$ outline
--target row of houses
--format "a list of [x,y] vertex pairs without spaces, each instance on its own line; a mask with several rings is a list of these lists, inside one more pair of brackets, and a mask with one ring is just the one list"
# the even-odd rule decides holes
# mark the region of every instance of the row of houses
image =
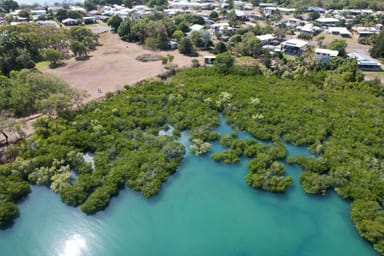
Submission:
[[[282,42],[278,51],[288,54],[298,56],[302,54],[307,48],[309,43],[306,41],[298,39],[289,39],[289,40]],[[380,70],[381,66],[381,63],[366,55],[358,53],[353,52],[346,55],[350,58],[356,59],[358,66],[363,70]],[[315,51],[315,56],[318,61],[327,61],[330,59],[339,55],[338,51],[320,48],[315,48],[314,53]]]

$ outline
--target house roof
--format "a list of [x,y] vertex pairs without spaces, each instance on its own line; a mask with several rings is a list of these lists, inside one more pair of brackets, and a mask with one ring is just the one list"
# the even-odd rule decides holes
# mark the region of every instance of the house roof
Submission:
[[301,48],[307,45],[308,43],[308,42],[298,39],[290,39],[288,40],[283,42],[282,44],[285,45]]
[[277,9],[281,12],[289,12],[287,13],[291,12],[295,12],[297,10],[294,8],[286,8],[278,7]]
[[313,33],[317,31],[320,31],[321,29],[321,28],[310,23],[309,23],[302,26],[297,27],[298,30],[304,32],[308,32]]
[[340,20],[336,18],[319,18],[315,20],[318,22],[323,23],[330,23],[337,22]]
[[328,31],[331,33],[338,33],[342,35],[351,35],[351,32],[349,31],[348,30],[346,27],[331,27],[327,29],[329,30]]
[[339,52],[334,50],[325,49],[321,48],[316,48],[315,51],[316,54],[320,54],[327,55],[333,57],[334,57],[338,56]]
[[381,63],[369,57],[369,56],[357,53],[351,53],[346,55],[349,57],[357,60],[359,66],[381,66]]
[[190,27],[191,31],[197,31],[202,30],[204,26],[203,26],[199,24],[195,24]]
[[62,23],[73,22],[77,22],[77,20],[76,19],[68,18],[63,20],[62,19]]
[[275,36],[272,34],[267,34],[263,35],[259,35],[255,37],[257,38],[261,41],[271,40],[275,39]]
[[235,13],[235,15],[238,17],[244,17],[245,16],[245,12],[241,10],[237,10],[236,8]]
[[307,8],[307,11],[312,12],[310,11],[319,12],[325,12],[325,9],[324,9],[320,7],[311,6]]

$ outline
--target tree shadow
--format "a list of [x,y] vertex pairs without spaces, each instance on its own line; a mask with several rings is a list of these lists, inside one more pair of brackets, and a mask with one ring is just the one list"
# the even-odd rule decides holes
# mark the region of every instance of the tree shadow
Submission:
[[15,223],[15,221],[13,220],[8,222],[4,225],[1,225],[0,228],[1,231],[8,230],[6,229],[11,229]]
[[61,67],[63,67],[67,65],[65,62],[60,62],[62,63],[53,63],[49,64],[49,68],[54,69]]
[[89,55],[85,55],[87,56],[79,56],[75,58],[77,61],[84,61],[89,60],[91,56]]

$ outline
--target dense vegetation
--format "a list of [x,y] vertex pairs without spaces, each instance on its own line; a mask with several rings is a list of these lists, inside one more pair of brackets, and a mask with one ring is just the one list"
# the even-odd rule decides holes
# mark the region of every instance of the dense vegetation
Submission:
[[374,37],[374,40],[372,48],[370,49],[370,53],[372,57],[377,58],[384,58],[384,30],[381,30],[379,34]]
[[[76,57],[78,55],[85,56],[89,50],[94,50],[97,44],[97,36],[92,33],[89,29],[82,27],[73,27],[69,30],[47,26],[40,26],[36,24],[21,24],[13,26],[12,25],[0,26],[0,34],[5,36],[0,37],[0,71],[2,75],[8,76],[12,70],[19,70],[25,68],[33,68],[37,62],[44,60],[44,52],[48,49],[53,49],[59,51],[65,56],[70,56],[70,49]],[[74,45],[78,45],[78,47],[71,47]]]
[[205,49],[213,45],[210,34],[208,32],[198,31],[192,31],[186,38],[184,34],[190,31],[190,26],[194,24],[204,25],[205,23],[204,19],[198,15],[190,14],[182,14],[171,17],[166,16],[162,13],[157,13],[157,12],[152,15],[141,19],[127,19],[123,21],[116,16],[111,17],[108,21],[108,24],[114,28],[114,29],[123,40],[143,44],[147,47],[153,49],[169,49],[168,43],[171,39],[178,43],[178,47],[181,53],[188,55],[195,56],[196,52],[195,47]]
[[223,135],[220,140],[221,144],[229,149],[222,152],[218,152],[211,154],[211,158],[217,161],[223,161],[230,164],[240,162],[242,156],[253,158],[249,163],[249,171],[246,177],[246,181],[248,185],[256,189],[260,189],[272,192],[284,192],[288,186],[292,185],[292,178],[283,176],[285,172],[283,165],[278,160],[284,159],[286,156],[286,150],[284,144],[280,141],[276,141],[269,145],[262,144],[253,139],[244,140],[236,138],[236,133],[228,135]]
[[[219,123],[218,113],[222,113],[229,123],[241,130],[245,130],[256,138],[274,141],[270,146],[260,145],[253,141],[238,140],[235,135],[224,136],[219,139],[229,150],[211,155],[215,159],[235,163],[241,155],[253,157],[249,164],[249,173],[245,181],[253,187],[278,192],[284,191],[292,182],[290,178],[283,176],[284,170],[278,160],[285,157],[285,149],[282,145],[281,138],[297,145],[307,145],[311,151],[317,153],[318,157],[309,159],[301,157],[289,158],[289,162],[300,164],[305,170],[299,179],[307,192],[325,194],[330,189],[334,189],[341,196],[352,201],[352,219],[362,236],[372,243],[377,251],[384,254],[383,218],[384,178],[383,173],[384,107],[377,88],[371,88],[372,84],[355,78],[359,74],[342,69],[326,72],[290,72],[281,79],[273,75],[242,76],[231,73],[231,69],[226,69],[227,75],[217,74],[219,68],[206,69],[193,69],[180,71],[170,81],[164,82],[153,81],[134,88],[129,88],[113,97],[91,104],[75,113],[67,113],[52,122],[42,118],[36,125],[36,133],[18,145],[10,148],[9,153],[18,154],[15,162],[0,166],[1,176],[0,183],[3,187],[11,181],[12,186],[6,185],[7,190],[3,190],[1,214],[4,223],[18,215],[14,205],[18,198],[28,192],[26,182],[46,185],[59,194],[65,203],[75,206],[81,206],[81,210],[87,213],[93,213],[105,208],[111,199],[124,185],[141,192],[147,197],[155,195],[169,175],[175,172],[186,149],[176,139],[182,130],[190,130],[198,153],[202,152],[203,143],[219,138],[214,129]],[[82,155],[87,152],[94,154],[95,167],[85,162]],[[159,136],[159,131],[167,129],[170,124],[174,127],[173,136]],[[71,171],[77,173],[77,177],[71,176]],[[338,78],[338,84],[331,81]]]

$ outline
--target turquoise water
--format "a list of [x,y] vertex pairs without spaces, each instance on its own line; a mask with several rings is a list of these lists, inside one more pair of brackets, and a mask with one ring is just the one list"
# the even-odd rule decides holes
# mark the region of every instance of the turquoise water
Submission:
[[[34,255],[38,256],[53,255],[67,256],[88,255],[92,256],[121,255],[156,255],[161,256],[186,255],[205,255],[233,256],[258,255],[262,256],[277,255],[291,256],[344,255],[354,256],[376,255],[371,246],[359,237],[350,220],[350,205],[332,193],[325,198],[305,195],[298,182],[298,175],[301,171],[297,166],[285,165],[288,173],[294,177],[295,184],[283,196],[253,190],[246,185],[244,178],[246,174],[248,161],[244,158],[241,164],[231,165],[216,163],[207,156],[197,158],[188,152],[186,158],[179,170],[164,185],[159,195],[151,199],[145,199],[138,193],[125,190],[112,200],[111,204],[105,211],[92,216],[85,216],[79,209],[65,206],[57,195],[43,187],[33,187],[30,195],[20,206],[21,215],[12,228],[5,231],[0,231],[0,256]],[[310,155],[305,149],[287,145],[290,155]],[[223,125],[217,130],[224,133],[231,132],[230,126]],[[221,145],[215,144],[212,151],[222,150]],[[188,143],[184,133],[183,142]],[[248,136],[242,132],[240,136]]]

